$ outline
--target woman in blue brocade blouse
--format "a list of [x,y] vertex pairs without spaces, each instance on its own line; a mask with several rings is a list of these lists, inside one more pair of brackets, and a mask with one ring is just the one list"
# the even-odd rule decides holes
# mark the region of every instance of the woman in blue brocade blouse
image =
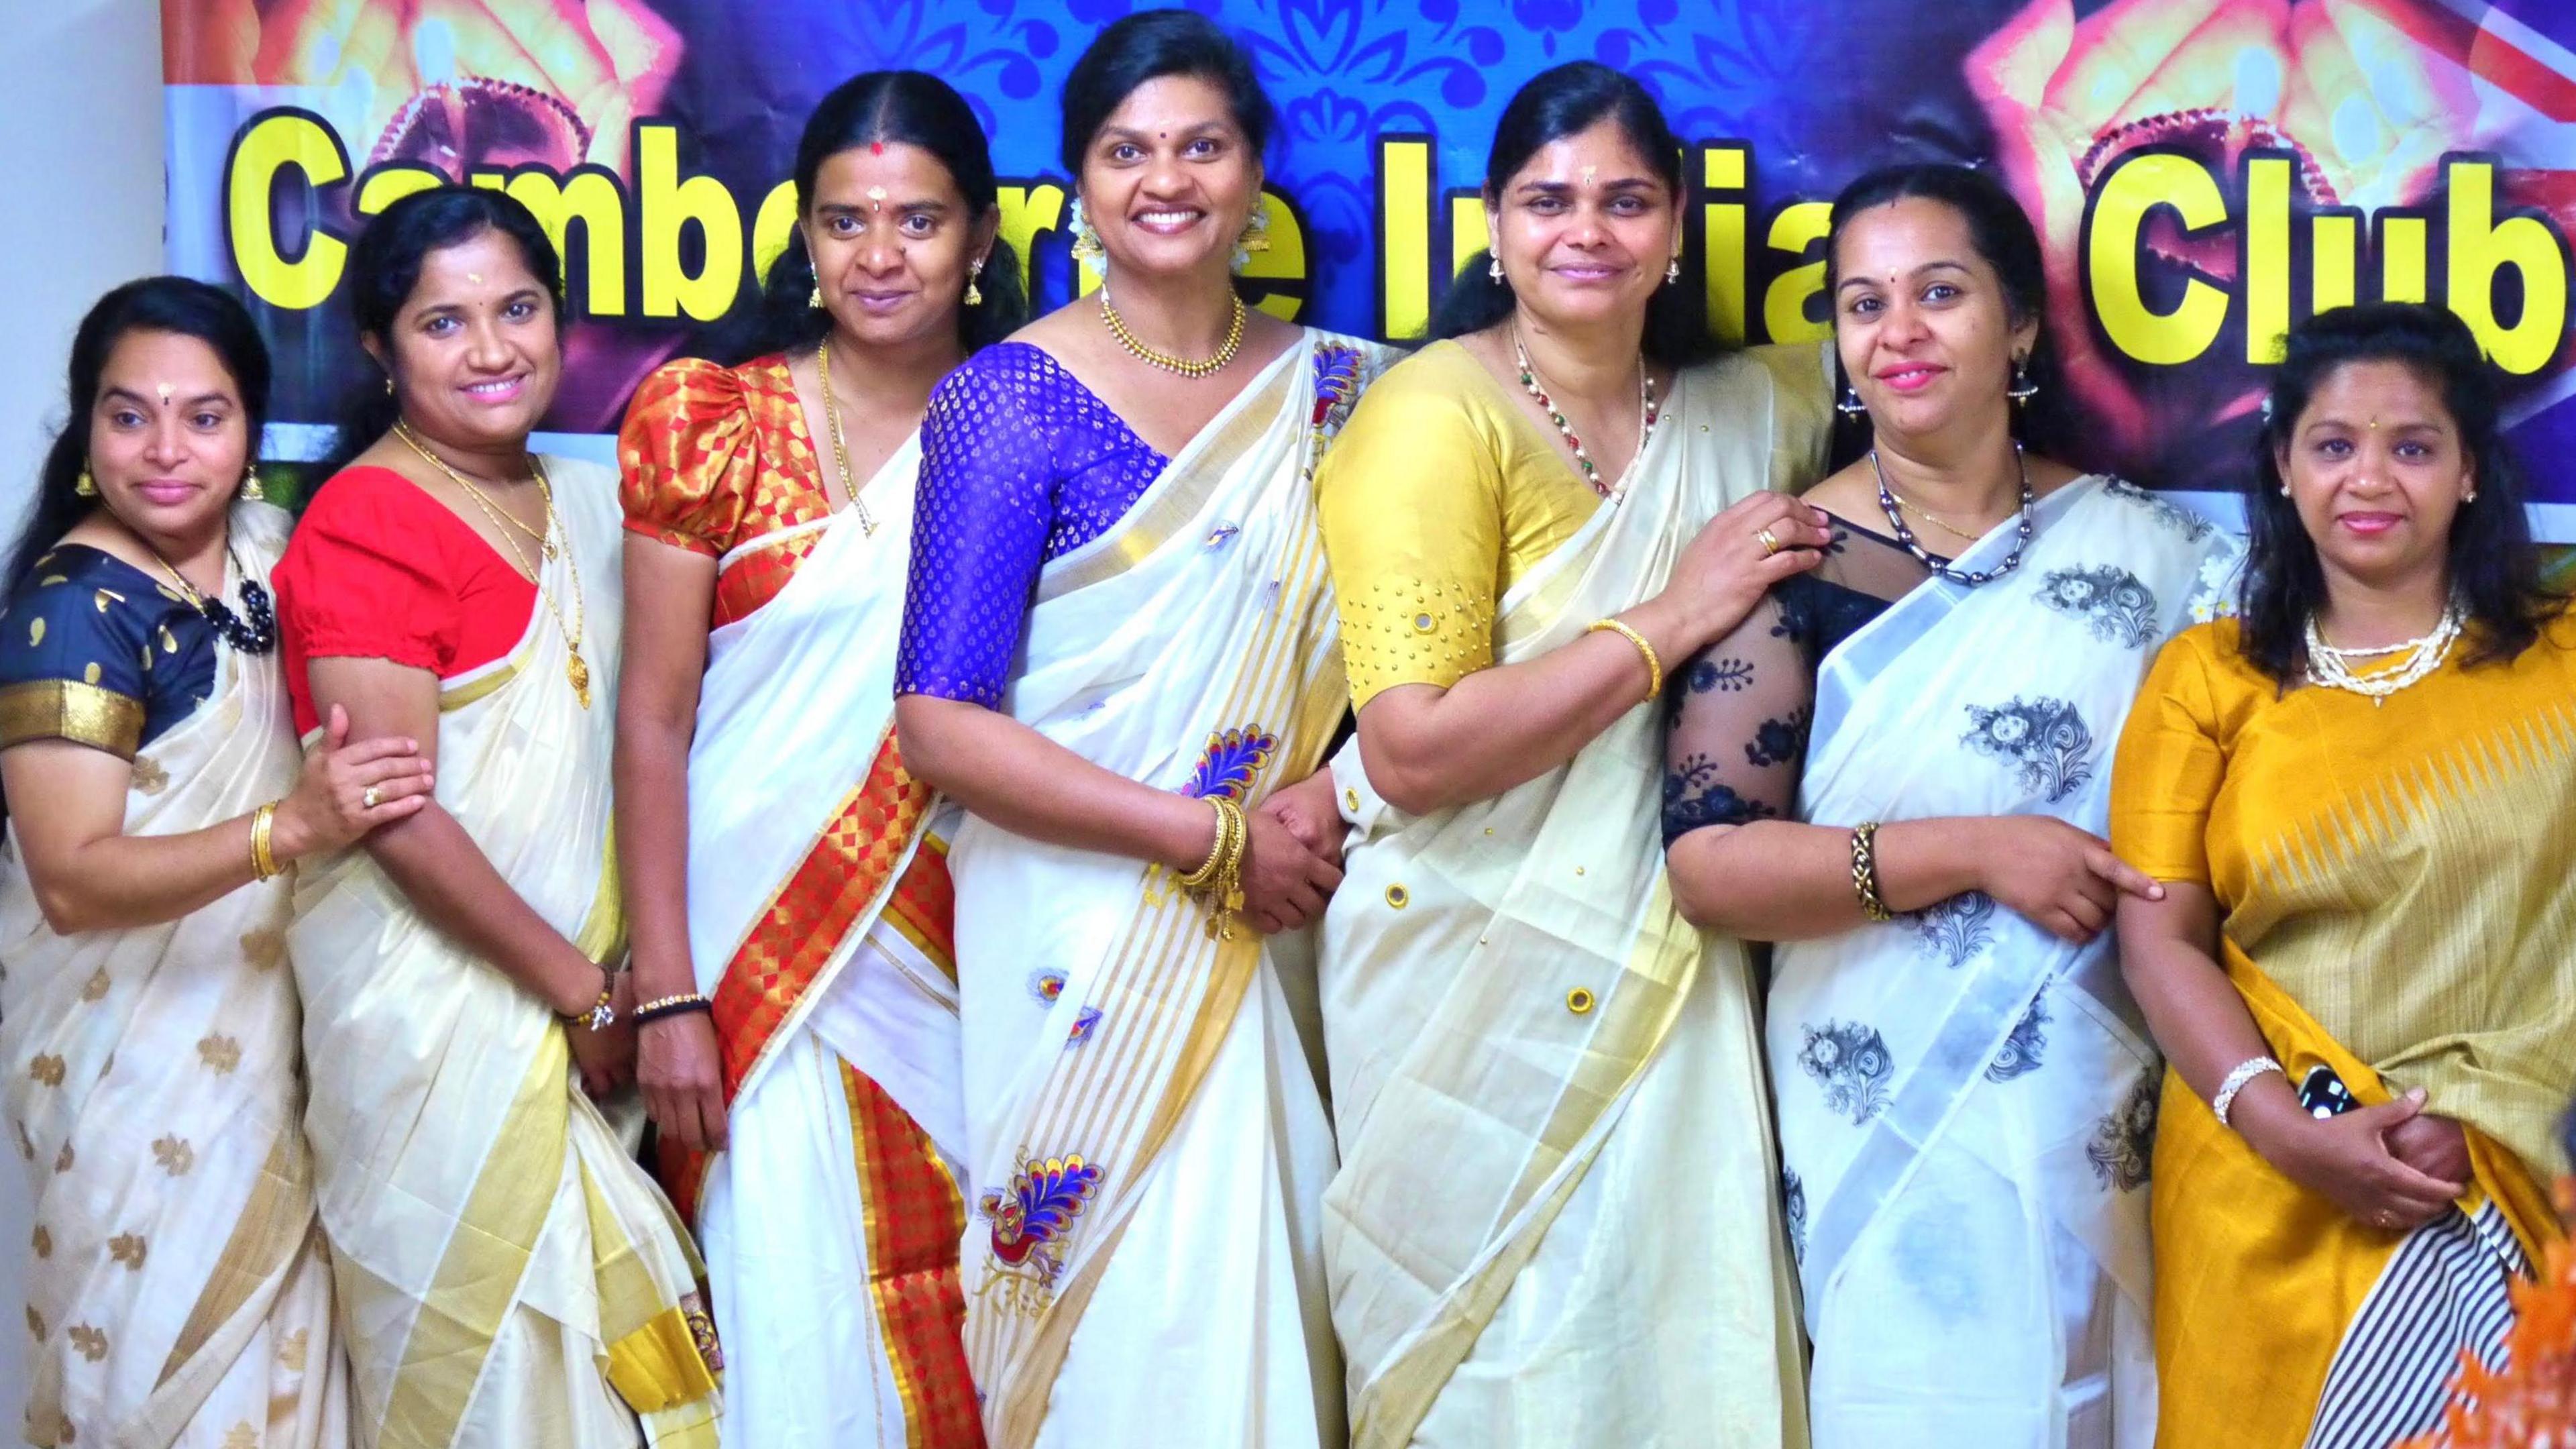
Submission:
[[1235,256],[1261,244],[1263,148],[1273,116],[1244,52],[1203,16],[1156,10],[1112,24],[1071,71],[1064,95],[1063,162],[1077,178],[1076,248],[1101,288],[963,364],[935,393],[926,417],[910,593],[895,681],[904,764],[971,811],[952,842],[970,1179],[983,1191],[962,1263],[968,1359],[996,1442],[1338,1445],[1342,1395],[1325,1310],[1315,1205],[1332,1162],[1330,1129],[1278,975],[1304,961],[1303,928],[1338,879],[1338,820],[1317,765],[1345,704],[1310,477],[1318,451],[1387,354],[1375,346],[1287,325],[1246,307],[1231,282]]

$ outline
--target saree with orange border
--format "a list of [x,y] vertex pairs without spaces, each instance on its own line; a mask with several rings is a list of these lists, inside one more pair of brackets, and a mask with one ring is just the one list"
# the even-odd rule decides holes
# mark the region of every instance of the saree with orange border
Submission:
[[692,1156],[664,1143],[661,1173],[701,1235],[720,1334],[732,1348],[723,1431],[731,1445],[870,1444],[889,1449],[963,1449],[983,1442],[960,1335],[964,1312],[958,1265],[964,1218],[956,972],[950,942],[951,892],[927,788],[904,772],[893,734],[891,686],[910,549],[917,435],[859,485],[860,506],[839,509],[782,355],[728,368],[689,359],[664,367],[640,387],[620,440],[628,533],[714,558],[717,591],[689,767],[689,929],[698,990],[712,998],[730,1117],[728,1150]]

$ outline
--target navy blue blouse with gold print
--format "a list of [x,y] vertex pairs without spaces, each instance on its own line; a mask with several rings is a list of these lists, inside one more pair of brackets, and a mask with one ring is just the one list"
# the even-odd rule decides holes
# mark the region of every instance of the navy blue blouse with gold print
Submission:
[[82,544],[62,544],[43,556],[0,614],[0,749],[37,739],[65,739],[129,758],[188,716],[211,694],[216,678],[216,635],[202,616],[159,581],[117,558]]

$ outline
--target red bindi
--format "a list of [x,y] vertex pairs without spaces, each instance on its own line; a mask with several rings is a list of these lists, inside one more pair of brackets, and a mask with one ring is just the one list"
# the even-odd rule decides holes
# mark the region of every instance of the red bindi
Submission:
[[871,142],[871,155],[882,156],[885,150],[885,143],[881,140]]

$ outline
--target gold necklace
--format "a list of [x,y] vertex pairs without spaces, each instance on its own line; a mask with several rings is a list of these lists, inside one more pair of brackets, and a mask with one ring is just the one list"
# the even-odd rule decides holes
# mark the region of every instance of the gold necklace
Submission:
[[1894,489],[1891,484],[1888,491],[1896,501],[1922,518],[1958,538],[1972,544],[1982,539],[1983,533],[1973,533],[1963,529],[1934,513],[1907,495]]
[[866,536],[873,536],[877,525],[857,492],[848,460],[840,413],[831,380],[829,365],[829,336],[818,345],[817,363],[827,423],[841,486]]
[[1228,366],[1237,355],[1245,332],[1246,310],[1239,294],[1228,293],[1232,308],[1228,333],[1216,353],[1204,360],[1187,359],[1153,349],[1135,336],[1115,310],[1105,284],[1098,293],[1101,316],[1121,346],[1132,355],[1156,368],[1194,379],[1210,376]]
[[[410,429],[407,423],[398,421],[393,428],[394,435],[434,468],[472,493],[475,487],[463,473],[430,450]],[[541,534],[505,511],[500,516],[502,520],[526,534],[538,543],[545,558],[551,561],[556,555],[556,546],[549,534]]]
[[569,622],[546,586],[540,565],[531,561],[508,527],[512,524],[538,541],[544,558],[550,561],[558,555],[553,539],[559,522],[552,500],[551,488],[541,460],[530,454],[533,479],[539,488],[546,518],[546,530],[540,534],[501,509],[462,473],[448,466],[408,436],[407,426],[397,423],[395,432],[465,491],[468,497],[493,521],[517,566],[531,579],[569,649],[565,672],[583,710],[590,708],[590,672],[581,651],[586,625],[586,601],[576,559],[566,550],[562,556],[569,569],[573,595],[574,616]]

